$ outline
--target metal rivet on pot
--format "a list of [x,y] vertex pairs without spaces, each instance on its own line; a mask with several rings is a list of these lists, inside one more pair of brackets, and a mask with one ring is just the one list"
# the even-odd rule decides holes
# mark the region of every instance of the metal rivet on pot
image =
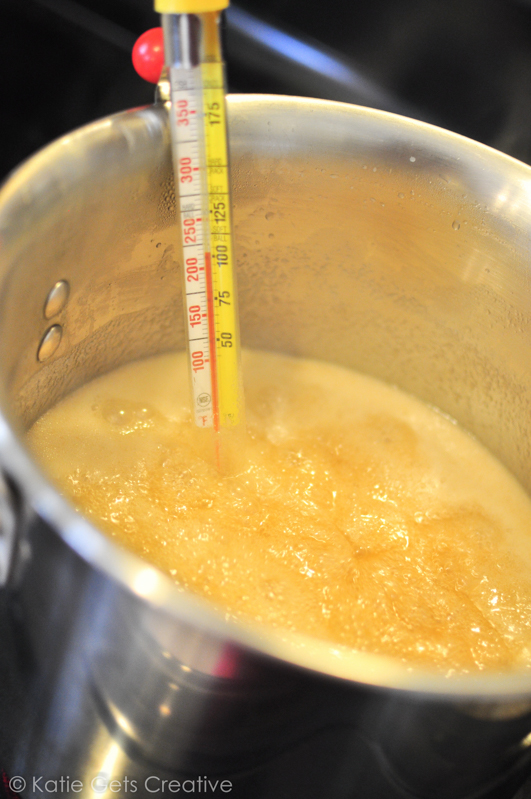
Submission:
[[46,319],[49,319],[61,312],[67,303],[69,292],[69,283],[65,280],[61,280],[56,283],[49,292],[44,305],[44,315]]
[[56,351],[60,343],[62,336],[62,330],[61,326],[56,324],[50,327],[46,332],[41,340],[37,353],[37,357],[38,361],[43,362],[52,356]]

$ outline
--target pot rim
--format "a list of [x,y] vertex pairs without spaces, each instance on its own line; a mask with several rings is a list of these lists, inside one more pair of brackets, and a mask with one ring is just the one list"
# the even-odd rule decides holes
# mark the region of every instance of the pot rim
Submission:
[[[531,664],[529,671],[446,676],[440,672],[410,666],[390,657],[357,651],[303,635],[268,630],[257,623],[227,620],[222,609],[202,598],[178,587],[168,575],[122,548],[81,515],[56,489],[33,461],[20,436],[11,428],[5,415],[0,410],[0,465],[22,491],[23,497],[35,513],[43,519],[68,546],[90,565],[156,608],[223,639],[227,639],[249,650],[325,676],[376,687],[456,699],[513,700],[531,696]],[[269,95],[233,95],[228,97],[229,108],[243,115],[259,105],[261,115],[275,108],[312,112],[317,108],[370,119],[375,123],[398,129],[432,145],[435,137],[441,146],[450,145],[457,158],[471,155],[497,163],[529,183],[531,195],[531,168],[511,157],[460,135],[426,123],[378,110],[329,101]],[[52,143],[19,167],[8,179],[0,194],[0,204],[25,181],[26,172],[31,174],[68,140],[87,138],[115,121],[121,128],[127,120],[143,118],[146,123],[164,125],[165,113],[163,107],[148,107],[123,112],[92,123]]]

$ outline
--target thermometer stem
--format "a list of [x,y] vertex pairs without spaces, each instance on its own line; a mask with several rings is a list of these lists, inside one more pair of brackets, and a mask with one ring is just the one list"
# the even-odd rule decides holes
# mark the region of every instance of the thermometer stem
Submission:
[[170,108],[173,164],[178,197],[183,259],[185,326],[187,332],[194,422],[199,427],[211,427],[218,433],[223,428],[235,428],[243,422],[243,399],[241,382],[237,295],[234,270],[228,149],[223,65],[219,37],[219,10],[199,14],[163,14],[164,48],[171,89]]

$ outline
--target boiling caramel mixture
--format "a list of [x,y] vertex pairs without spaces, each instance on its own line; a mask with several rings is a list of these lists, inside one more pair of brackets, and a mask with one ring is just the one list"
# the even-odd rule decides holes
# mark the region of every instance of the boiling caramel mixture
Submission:
[[363,650],[395,656],[413,664],[434,665],[448,673],[481,669],[506,669],[531,666],[531,501],[511,476],[487,451],[446,417],[392,387],[336,366],[262,352],[245,352],[244,369],[248,434],[239,468],[223,476],[202,452],[206,445],[190,422],[185,356],[170,354],[132,364],[92,382],[66,399],[37,422],[29,433],[30,446],[75,505],[124,545],[171,574],[177,582],[219,603],[234,617],[251,617],[274,627],[298,631]]

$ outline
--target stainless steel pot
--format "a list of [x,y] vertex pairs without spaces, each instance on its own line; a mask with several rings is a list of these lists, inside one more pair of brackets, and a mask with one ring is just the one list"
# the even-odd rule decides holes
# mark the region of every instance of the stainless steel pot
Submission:
[[[3,767],[27,781],[23,796],[40,796],[44,781],[64,777],[63,796],[174,795],[176,788],[160,780],[210,779],[218,795],[328,799],[418,797],[445,799],[512,796],[530,763],[531,673],[449,679],[415,671],[382,657],[334,649],[299,636],[286,640],[256,626],[227,623],[221,611],[182,591],[156,569],[120,549],[71,509],[24,449],[24,431],[45,410],[85,381],[132,359],[183,346],[178,246],[166,113],[162,106],[120,114],[77,131],[46,148],[14,173],[0,194],[0,453],[4,471],[0,560],[12,637],[6,644],[20,686],[5,702],[0,724],[9,731]],[[437,128],[371,110],[312,100],[242,96],[229,99],[242,338],[245,345],[331,360],[391,381],[451,414],[482,441],[531,489],[531,271],[531,169],[494,151]]]

